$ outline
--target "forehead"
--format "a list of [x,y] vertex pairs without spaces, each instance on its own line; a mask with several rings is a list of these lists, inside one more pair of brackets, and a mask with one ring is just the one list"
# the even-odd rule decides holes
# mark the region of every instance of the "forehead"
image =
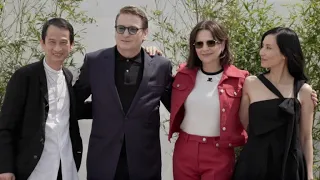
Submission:
[[131,14],[120,14],[117,20],[117,25],[129,26],[133,26],[140,27],[142,26],[142,20],[139,16]]
[[271,34],[269,35],[268,35],[264,38],[263,43],[265,44],[276,45],[277,44],[276,40],[276,36]]
[[55,27],[57,26],[50,25],[47,30],[46,35],[46,39],[65,39],[69,40],[70,34],[69,30],[63,28]]
[[212,40],[213,38],[213,37],[210,31],[208,30],[202,30],[198,31],[198,32],[196,36],[196,41],[201,41]]

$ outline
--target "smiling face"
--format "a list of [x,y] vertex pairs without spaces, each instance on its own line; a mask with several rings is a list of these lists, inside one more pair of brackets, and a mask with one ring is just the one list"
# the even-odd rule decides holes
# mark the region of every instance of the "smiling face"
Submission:
[[42,48],[45,53],[45,57],[48,62],[48,63],[55,64],[63,64],[64,60],[68,57],[70,52],[71,52],[73,45],[70,41],[70,34],[69,30],[63,28],[59,28],[53,25],[50,25],[47,30],[45,40],[40,42]]
[[223,53],[224,47],[224,42],[219,42],[213,38],[213,37],[210,31],[208,30],[200,30],[197,34],[194,46],[195,46],[197,56],[198,56],[202,63],[203,64],[210,64],[215,63],[220,61],[220,55],[222,51]]
[[268,35],[263,39],[262,46],[259,53],[261,58],[261,66],[264,68],[271,68],[279,65],[285,63],[285,56],[281,53],[276,40],[276,35],[275,35],[269,34],[271,35]]
[[[118,49],[127,51],[129,50],[133,50],[140,49],[143,42],[146,38],[148,31],[148,29],[144,28],[142,19],[139,16],[131,14],[120,14],[117,20],[116,25],[117,27],[121,27],[123,29],[116,29],[115,38],[117,46]],[[126,28],[123,33],[118,33],[123,30],[125,28]],[[129,33],[129,29],[127,28],[130,28],[131,34]],[[131,30],[135,29],[135,31]]]

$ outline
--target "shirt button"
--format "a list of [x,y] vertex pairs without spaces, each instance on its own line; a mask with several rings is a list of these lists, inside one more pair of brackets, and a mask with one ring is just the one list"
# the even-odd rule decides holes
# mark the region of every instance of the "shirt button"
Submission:
[[229,143],[229,147],[232,147],[232,145],[233,144]]
[[202,142],[206,142],[206,138],[201,139],[204,141]]
[[225,112],[225,109],[223,107],[222,112]]
[[226,127],[223,127],[222,130],[225,131],[226,131]]
[[179,88],[180,86],[180,84],[178,84],[175,86]]
[[219,91],[222,93],[224,93],[224,90],[222,89]]
[[237,94],[237,92],[234,92],[235,97]]
[[128,68],[126,71],[127,72],[129,72]]
[[33,158],[36,159],[39,157],[36,155],[34,155]]
[[219,143],[216,143],[216,147],[219,147]]

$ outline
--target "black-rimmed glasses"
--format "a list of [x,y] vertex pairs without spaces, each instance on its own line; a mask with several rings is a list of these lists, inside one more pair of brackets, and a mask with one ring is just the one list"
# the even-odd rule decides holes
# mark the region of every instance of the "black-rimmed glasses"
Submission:
[[124,34],[125,31],[128,30],[128,32],[130,35],[134,35],[141,29],[145,29],[143,28],[138,28],[134,26],[130,26],[128,27],[121,25],[117,25],[116,27],[115,25],[116,32],[120,34]]

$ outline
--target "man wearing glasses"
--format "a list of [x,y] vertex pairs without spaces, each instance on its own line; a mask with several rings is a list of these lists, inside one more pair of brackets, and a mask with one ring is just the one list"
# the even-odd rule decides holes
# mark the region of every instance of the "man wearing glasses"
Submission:
[[87,158],[87,180],[161,180],[161,154],[159,133],[160,121],[159,111],[160,101],[169,109],[170,103],[172,76],[172,67],[170,61],[160,56],[155,56],[152,58],[143,50],[141,46],[148,33],[148,20],[145,13],[139,8],[132,6],[127,6],[122,8],[116,17],[115,24],[115,32],[116,46],[109,48],[100,50],[86,54],[79,78],[74,86],[77,101],[78,111],[84,111],[83,105],[85,100],[92,94],[92,114],[93,118]]

